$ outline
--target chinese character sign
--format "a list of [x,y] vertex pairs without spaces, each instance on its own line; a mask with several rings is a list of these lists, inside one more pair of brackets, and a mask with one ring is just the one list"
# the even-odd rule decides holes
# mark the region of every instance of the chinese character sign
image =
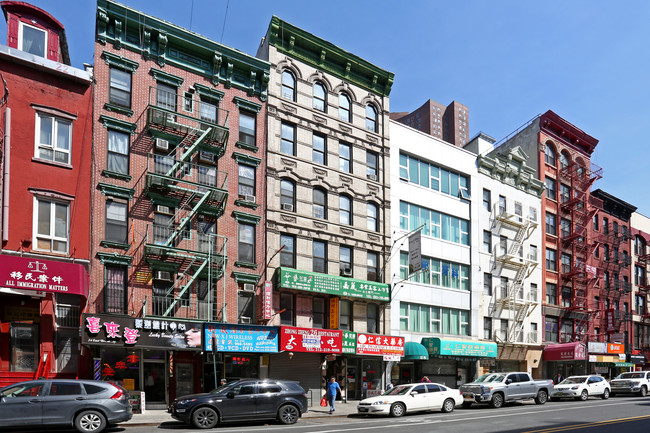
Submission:
[[339,297],[331,297],[330,300],[330,318],[329,322],[330,326],[330,329],[339,329]]
[[281,327],[280,342],[280,350],[299,352],[334,353],[342,353],[342,331],[311,328]]
[[81,264],[64,263],[51,260],[46,260],[3,255],[0,261],[0,287],[6,287],[12,289],[29,290],[80,295],[85,297],[88,293],[88,273]]
[[335,296],[345,296],[372,300],[385,301],[390,301],[389,285],[388,284],[329,275],[286,268],[279,268],[276,274],[276,285],[279,287],[318,293],[329,294]]
[[404,356],[404,338],[400,337],[383,335],[363,334],[357,334],[357,353],[359,354],[384,356],[385,355],[395,355]]
[[204,334],[204,340],[206,351],[213,351],[213,340],[217,345],[216,350],[220,352],[274,353],[278,352],[278,327],[243,325],[230,325],[214,323],[209,323],[205,325]]
[[270,320],[272,317],[272,284],[270,281],[266,281],[264,285],[263,298],[263,318],[266,320]]

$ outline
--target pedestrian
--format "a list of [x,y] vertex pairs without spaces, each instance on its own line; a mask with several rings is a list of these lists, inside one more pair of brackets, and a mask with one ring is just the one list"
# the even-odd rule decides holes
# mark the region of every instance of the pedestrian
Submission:
[[564,376],[560,373],[562,372],[558,372],[556,377],[555,378],[554,383],[557,384],[561,383],[564,379]]
[[386,386],[386,391],[387,391],[391,390],[394,386],[395,385],[394,381],[389,382]]
[[430,379],[426,376],[423,376],[420,382],[425,383],[431,383]]
[[333,413],[335,409],[334,407],[334,403],[338,393],[342,390],[337,382],[336,383],[335,377],[331,377],[330,381],[327,386],[327,399],[329,403],[330,407],[329,415]]
[[227,380],[224,378],[223,377],[220,381],[220,386],[223,386],[227,384]]

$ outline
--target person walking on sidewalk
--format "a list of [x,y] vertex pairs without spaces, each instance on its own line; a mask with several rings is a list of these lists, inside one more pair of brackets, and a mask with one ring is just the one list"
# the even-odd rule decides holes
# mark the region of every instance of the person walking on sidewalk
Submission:
[[331,414],[335,411],[334,405],[338,392],[341,392],[341,389],[338,383],[336,382],[335,377],[331,377],[330,381],[327,385],[327,399],[330,406],[330,410],[329,413]]

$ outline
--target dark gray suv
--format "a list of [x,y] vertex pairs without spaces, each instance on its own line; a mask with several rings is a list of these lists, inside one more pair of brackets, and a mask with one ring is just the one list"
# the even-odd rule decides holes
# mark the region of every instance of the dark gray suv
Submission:
[[212,428],[221,422],[245,421],[275,419],[284,424],[294,424],[307,410],[307,394],[297,381],[262,379],[242,379],[222,386],[208,393],[189,395],[176,398],[169,408],[172,417],[180,421],[193,424],[196,428]]
[[0,428],[15,427],[73,426],[82,433],[99,433],[107,426],[130,420],[133,415],[128,399],[128,392],[120,386],[107,382],[88,380],[60,379],[54,380],[42,379],[17,383],[0,389]]

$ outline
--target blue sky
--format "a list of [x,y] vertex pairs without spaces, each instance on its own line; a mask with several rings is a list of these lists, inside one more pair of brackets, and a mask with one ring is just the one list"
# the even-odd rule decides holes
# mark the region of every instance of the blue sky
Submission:
[[[639,212],[650,216],[650,196],[644,188],[650,150],[645,145],[645,130],[650,124],[650,58],[647,47],[650,40],[650,1],[550,0],[543,2],[512,0],[468,0],[450,1],[428,0],[331,0],[324,3],[304,0],[214,0],[123,0],[123,4],[189,29],[254,56],[273,14],[396,74],[390,98],[391,111],[412,111],[430,98],[444,104],[457,100],[469,107],[470,137],[481,131],[499,140],[538,114],[550,109],[599,140],[592,161],[603,168],[604,177],[593,185],[639,208]],[[50,12],[66,27],[73,66],[92,63],[96,4],[93,0],[26,0]],[[6,26],[1,26],[0,40],[6,44]]]

